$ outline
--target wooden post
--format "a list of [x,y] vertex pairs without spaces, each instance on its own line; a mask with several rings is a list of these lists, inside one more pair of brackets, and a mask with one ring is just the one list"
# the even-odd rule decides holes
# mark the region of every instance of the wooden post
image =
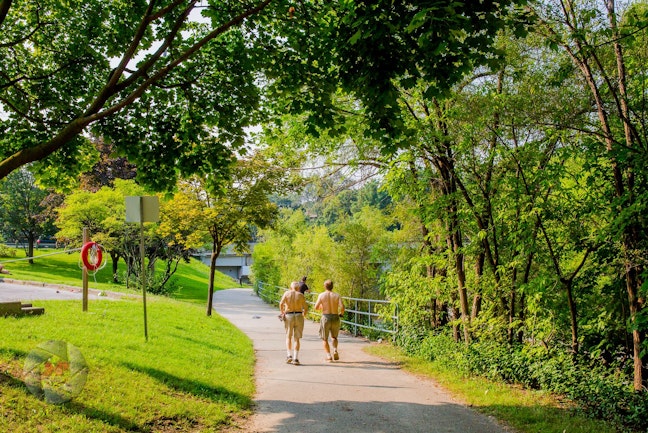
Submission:
[[[88,271],[84,264],[82,270],[82,310],[87,313],[88,310]],[[87,227],[84,227],[82,236],[83,240],[83,245],[89,242],[88,229]]]

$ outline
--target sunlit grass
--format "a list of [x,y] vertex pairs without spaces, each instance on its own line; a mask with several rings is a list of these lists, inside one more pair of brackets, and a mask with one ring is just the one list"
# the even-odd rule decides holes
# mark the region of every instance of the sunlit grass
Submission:
[[[151,431],[196,431],[217,431],[231,421],[231,416],[245,415],[249,409],[254,390],[253,381],[254,354],[249,339],[218,315],[207,317],[200,306],[154,296],[148,302],[148,341],[144,339],[142,304],[137,300],[92,301],[89,312],[83,313],[78,302],[58,301],[38,302],[47,312],[41,316],[14,318],[1,318],[0,337],[0,432],[106,432]],[[90,366],[87,384],[81,394],[70,402],[59,405],[51,405],[33,396],[21,381],[22,369],[26,354],[39,344],[49,340],[62,340],[78,346]]]
[[[38,301],[47,311],[42,316],[0,319],[0,432],[73,432],[182,431],[200,432],[219,431],[234,418],[247,415],[254,390],[253,374],[254,354],[249,339],[218,315],[207,317],[201,304],[206,303],[209,268],[195,259],[188,263],[181,263],[173,279],[174,297],[188,302],[149,295],[147,305],[148,342],[144,336],[143,304],[135,296],[116,301],[109,300],[91,301],[88,312],[82,312],[80,302]],[[40,344],[50,340],[62,340],[79,347],[90,366],[88,380],[82,393],[70,402],[60,405],[51,405],[32,395],[22,381],[22,371],[26,355]],[[3,278],[66,286],[82,287],[82,275],[78,252],[68,253],[43,248],[36,251],[35,264],[8,258],[0,259],[11,273]],[[111,262],[89,277],[89,289],[140,294],[126,285],[113,283]],[[216,272],[215,291],[238,286],[233,279]],[[125,264],[120,262],[118,276],[125,273]],[[17,249],[17,258],[25,257],[24,251]]]

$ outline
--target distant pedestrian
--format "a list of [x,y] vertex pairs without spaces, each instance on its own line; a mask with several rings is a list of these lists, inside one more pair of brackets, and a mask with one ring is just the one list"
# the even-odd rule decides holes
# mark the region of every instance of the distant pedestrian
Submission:
[[307,276],[303,276],[300,282],[299,283],[299,291],[303,294],[308,293],[306,292],[310,293],[310,290],[307,284],[306,285]]
[[287,353],[286,362],[295,365],[301,364],[299,360],[300,340],[303,336],[304,322],[304,318],[308,311],[308,307],[304,296],[299,290],[299,282],[291,282],[290,289],[283,294],[279,305],[283,320],[286,333],[286,349]]
[[[327,279],[324,283],[325,291],[319,294],[314,307],[317,310],[322,310],[322,316],[320,322],[320,326],[319,335],[323,342],[323,346],[326,353],[326,361],[339,360],[338,347],[338,338],[341,320],[340,317],[345,311],[341,296],[337,293],[333,293],[333,282]],[[328,339],[330,335],[332,341],[333,351],[332,356]]]

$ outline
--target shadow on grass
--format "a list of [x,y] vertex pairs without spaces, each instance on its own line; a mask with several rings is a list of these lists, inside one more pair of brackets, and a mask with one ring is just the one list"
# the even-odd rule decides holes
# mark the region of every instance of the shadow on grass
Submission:
[[26,274],[55,275],[63,279],[79,279],[80,271],[78,268],[66,267],[62,267],[59,262],[48,260],[48,258],[40,258],[37,256],[34,260],[34,264],[26,264],[20,267],[16,267],[14,271],[18,274],[22,273]]
[[214,402],[221,402],[233,404],[241,408],[246,409],[252,405],[252,400],[248,397],[239,393],[233,392],[223,387],[216,387],[201,382],[180,377],[171,374],[160,370],[148,367],[144,367],[129,363],[120,363],[126,368],[143,373],[165,385],[177,391],[208,399]]
[[[0,355],[2,355],[6,354],[10,357],[17,360],[18,359],[23,359],[27,356],[28,352],[27,352],[13,348],[6,348],[0,347]],[[32,316],[30,317],[34,317],[36,316]]]
[[71,401],[62,405],[64,411],[71,414],[79,414],[84,416],[89,419],[94,419],[108,425],[122,429],[129,432],[142,432],[148,430],[141,427],[136,423],[116,413],[110,412],[89,406],[75,401]]
[[223,347],[212,344],[208,344],[203,341],[195,339],[182,335],[171,333],[167,336],[177,339],[186,341],[194,344],[203,349],[209,349],[223,353],[231,355],[237,356],[240,354],[232,350],[228,350],[223,348]]
[[559,432],[588,433],[592,432],[603,433],[616,433],[622,431],[635,431],[633,430],[625,430],[620,426],[604,420],[591,418],[576,407],[552,407],[540,403],[532,406],[496,404],[472,407],[479,412],[497,419],[508,420],[508,424],[518,431]]

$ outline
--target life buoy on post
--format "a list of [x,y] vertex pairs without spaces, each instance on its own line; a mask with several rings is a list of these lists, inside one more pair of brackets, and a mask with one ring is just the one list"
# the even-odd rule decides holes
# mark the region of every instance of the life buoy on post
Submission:
[[81,257],[83,264],[87,270],[92,271],[97,270],[100,266],[102,262],[102,250],[100,246],[95,242],[88,242],[84,244],[81,250]]

